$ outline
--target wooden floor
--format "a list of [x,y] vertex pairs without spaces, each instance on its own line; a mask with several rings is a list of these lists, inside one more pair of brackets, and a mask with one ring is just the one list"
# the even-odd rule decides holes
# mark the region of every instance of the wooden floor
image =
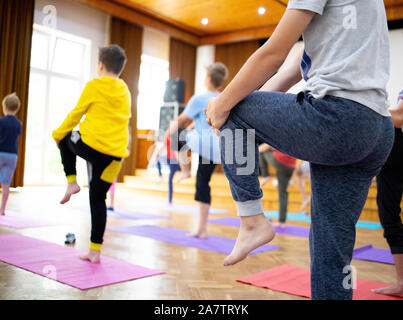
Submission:
[[[105,236],[104,255],[147,267],[167,271],[164,275],[122,283],[86,291],[82,291],[12,266],[0,262],[0,300],[17,299],[77,299],[88,300],[105,299],[186,300],[190,299],[245,300],[270,299],[274,300],[303,299],[298,297],[237,283],[236,279],[285,264],[290,264],[304,268],[309,268],[309,258],[308,239],[281,235],[277,235],[273,243],[282,247],[278,250],[254,255],[238,265],[227,268],[222,267],[223,254],[178,246],[140,237],[107,231]],[[63,194],[63,187],[32,187],[22,189],[12,193],[9,206],[12,210],[42,217],[55,217],[71,225],[20,230],[21,231],[0,227],[0,235],[13,234],[20,234],[63,245],[65,234],[69,232],[75,233],[78,239],[75,247],[80,250],[88,249],[90,224],[89,214],[66,207],[61,207],[58,202]],[[158,201],[166,201],[165,196],[150,191],[139,193],[127,186],[119,185],[116,192],[117,208],[136,210],[136,203],[147,201],[151,203]],[[358,269],[358,278],[392,284],[395,280],[394,266],[354,260],[353,265]],[[196,225],[197,215],[178,213],[173,213],[169,219],[145,221],[146,223],[186,230],[190,230]],[[382,230],[370,230],[358,229],[356,247],[372,244],[380,248],[389,248],[382,236]],[[209,225],[210,234],[236,239],[238,229],[216,225]],[[145,223],[114,218],[110,218],[107,226],[127,226]],[[212,201],[215,207],[229,209],[229,216],[236,216],[234,204],[230,202],[221,202],[216,199]],[[72,200],[72,205],[87,204],[88,193],[86,189]],[[195,204],[191,199],[176,199],[176,203]],[[305,223],[289,222],[294,225],[309,226]]]

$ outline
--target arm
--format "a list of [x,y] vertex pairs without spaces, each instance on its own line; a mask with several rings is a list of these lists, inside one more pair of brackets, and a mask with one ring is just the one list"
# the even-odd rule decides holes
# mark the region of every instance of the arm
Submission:
[[166,133],[166,136],[171,136],[177,132],[178,132],[179,129],[185,127],[186,125],[191,119],[187,117],[188,116],[184,113],[182,113],[177,119],[172,121],[170,126]]
[[395,128],[402,128],[403,126],[403,99],[399,104],[397,109],[391,110],[390,111],[390,112],[392,116],[392,120],[394,124]]
[[291,50],[313,18],[316,13],[304,10],[287,10],[272,36],[266,43],[251,56],[232,81],[218,98],[210,100],[209,107],[207,112],[209,124],[215,128],[220,129],[227,119],[232,108],[243,99],[262,85],[281,67]]
[[304,50],[304,47],[300,47],[294,54],[289,55],[277,74],[272,77],[259,91],[269,91],[286,92],[292,87],[302,80],[302,76],[300,67]]
[[92,102],[93,97],[92,90],[89,84],[87,84],[76,106],[68,115],[60,127],[54,131],[53,130],[52,136],[54,140],[58,143],[70,132],[79,124],[83,115],[87,112],[89,107]]

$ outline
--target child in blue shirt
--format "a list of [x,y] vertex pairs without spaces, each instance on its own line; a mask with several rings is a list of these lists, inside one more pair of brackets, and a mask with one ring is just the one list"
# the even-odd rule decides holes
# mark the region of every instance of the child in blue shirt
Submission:
[[0,215],[4,217],[9,194],[9,190],[16,167],[18,158],[18,139],[22,131],[22,125],[16,116],[20,108],[21,103],[15,92],[5,97],[2,103],[4,117],[0,117],[0,182],[2,189],[2,200],[0,210]]

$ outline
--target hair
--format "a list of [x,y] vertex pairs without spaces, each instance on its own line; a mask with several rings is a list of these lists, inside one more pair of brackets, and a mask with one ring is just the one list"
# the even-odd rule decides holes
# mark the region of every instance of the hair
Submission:
[[223,85],[226,81],[228,77],[228,69],[225,64],[221,63],[222,62],[219,62],[212,64],[207,67],[207,76],[210,77],[211,83],[217,88],[219,88],[223,86]]
[[19,111],[21,104],[20,100],[16,94],[17,93],[13,93],[8,95],[3,99],[2,103],[6,110],[12,112],[12,113],[16,113]]
[[107,71],[119,75],[121,74],[124,68],[127,61],[127,57],[124,49],[117,45],[110,45],[110,46],[99,48],[99,61],[104,64]]

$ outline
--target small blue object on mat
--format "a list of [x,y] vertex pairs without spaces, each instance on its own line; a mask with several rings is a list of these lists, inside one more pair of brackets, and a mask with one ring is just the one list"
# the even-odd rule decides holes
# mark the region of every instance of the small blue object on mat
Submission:
[[[311,219],[310,217],[300,213],[289,213],[287,214],[287,218],[288,220],[305,222],[311,223]],[[357,228],[368,229],[374,230],[382,228],[381,224],[379,223],[363,221],[359,221],[356,225]],[[276,211],[270,211],[265,213],[265,216],[269,218],[278,218],[280,214]]]

